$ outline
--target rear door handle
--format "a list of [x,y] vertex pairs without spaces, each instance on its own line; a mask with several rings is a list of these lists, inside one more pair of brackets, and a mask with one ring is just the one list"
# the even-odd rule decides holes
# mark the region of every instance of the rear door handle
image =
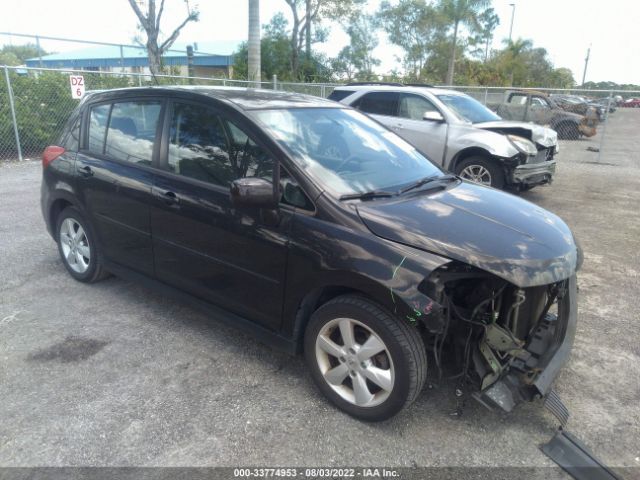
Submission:
[[87,165],[85,165],[77,168],[78,173],[84,177],[88,177],[93,176],[94,173],[91,167]]

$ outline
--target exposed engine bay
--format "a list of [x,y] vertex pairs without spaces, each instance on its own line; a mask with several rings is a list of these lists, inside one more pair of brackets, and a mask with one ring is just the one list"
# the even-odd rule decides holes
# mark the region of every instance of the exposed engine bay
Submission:
[[548,378],[548,367],[565,339],[571,343],[573,338],[573,328],[570,337],[566,339],[570,310],[567,306],[570,279],[547,285],[521,288],[491,274],[468,266],[458,264],[443,267],[432,274],[425,286],[441,307],[435,315],[440,315],[438,331],[427,334],[439,378],[443,378],[445,358],[453,365],[453,374],[446,377],[458,379],[471,387],[472,396],[489,408],[497,407],[510,412],[517,403],[536,399],[546,395],[555,374]]

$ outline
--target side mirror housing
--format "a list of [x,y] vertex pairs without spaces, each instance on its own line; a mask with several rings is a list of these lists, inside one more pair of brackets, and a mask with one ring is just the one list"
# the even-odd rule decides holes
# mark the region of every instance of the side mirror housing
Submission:
[[445,120],[441,113],[437,111],[426,111],[423,116],[423,120],[429,121],[440,122],[444,122]]
[[276,207],[278,203],[275,196],[273,183],[263,178],[253,177],[246,177],[232,181],[230,188],[230,197],[231,201],[234,206],[249,206],[261,208],[268,208],[272,209]]

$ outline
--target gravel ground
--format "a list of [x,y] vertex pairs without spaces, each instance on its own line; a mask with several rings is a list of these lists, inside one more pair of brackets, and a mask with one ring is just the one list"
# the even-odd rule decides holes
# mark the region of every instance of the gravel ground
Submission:
[[[301,466],[512,466],[545,467],[555,465],[537,447],[552,436],[556,423],[539,404],[523,405],[510,415],[490,412],[471,400],[461,417],[452,417],[454,384],[425,389],[413,406],[390,421],[378,424],[361,423],[332,408],[314,387],[301,359],[278,353],[240,332],[209,321],[204,315],[131,283],[114,277],[94,285],[79,284],[67,274],[45,229],[39,207],[40,165],[35,160],[0,165],[0,190],[3,194],[0,227],[0,466],[238,466],[242,465]],[[638,299],[640,295],[640,136],[640,110],[622,110],[611,116],[601,157],[585,148],[598,145],[599,138],[562,143],[557,178],[553,185],[534,189],[522,196],[562,216],[585,247],[585,263],[579,278],[580,298],[579,326],[573,356],[555,385],[572,414],[568,428],[612,467],[629,467],[627,479],[640,474],[640,344]]]

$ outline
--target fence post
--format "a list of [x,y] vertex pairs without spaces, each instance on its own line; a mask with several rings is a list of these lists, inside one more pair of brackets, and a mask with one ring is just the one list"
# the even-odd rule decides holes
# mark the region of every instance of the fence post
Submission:
[[14,99],[8,70],[8,66],[4,66],[4,70],[6,82],[12,120],[17,151],[19,160],[22,161],[23,159],[20,140],[17,122],[15,111]]
[[606,129],[608,121],[609,111],[612,99],[613,91],[610,91],[609,93],[607,105],[605,115],[605,119],[602,131],[598,149],[598,156],[597,161],[600,162],[606,133]]
[[321,96],[322,98],[326,98],[326,87],[323,83],[321,86]]
[[484,99],[484,103],[485,107],[487,105],[488,93],[488,88],[485,88]]
[[275,74],[274,73],[272,78],[273,86],[273,90],[277,90],[277,75]]

